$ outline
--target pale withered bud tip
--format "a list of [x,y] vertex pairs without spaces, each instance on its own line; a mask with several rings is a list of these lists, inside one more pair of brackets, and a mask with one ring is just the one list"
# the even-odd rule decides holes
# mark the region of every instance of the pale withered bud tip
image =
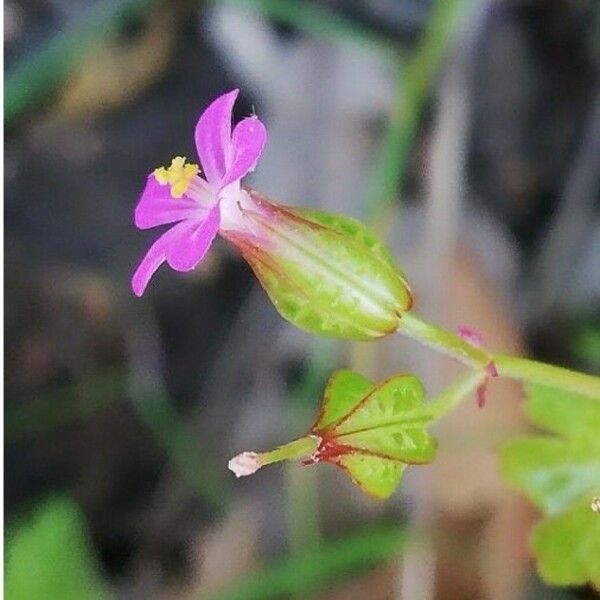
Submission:
[[232,458],[228,463],[228,467],[238,478],[251,475],[263,466],[262,465],[259,460],[259,455],[254,452],[244,452]]

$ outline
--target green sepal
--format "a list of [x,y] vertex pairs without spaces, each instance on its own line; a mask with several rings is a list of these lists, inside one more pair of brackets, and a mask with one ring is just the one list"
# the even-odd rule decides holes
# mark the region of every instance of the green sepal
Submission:
[[341,370],[334,373],[329,380],[325,389],[320,413],[314,428],[322,432],[332,424],[338,421],[352,410],[374,387],[373,383],[356,372],[349,370]]
[[323,451],[318,455],[318,459],[334,463],[346,470],[354,482],[366,492],[379,498],[387,498],[397,486],[407,463],[428,463],[436,457],[436,442],[425,429],[431,418],[423,410],[424,388],[419,380],[410,374],[393,377],[376,386],[356,373],[347,370],[334,373],[325,391],[322,413],[310,433],[324,439]]
[[345,236],[351,237],[359,244],[369,249],[389,270],[396,277],[400,278],[403,287],[397,291],[403,296],[403,305],[405,309],[410,309],[412,302],[409,283],[405,275],[398,267],[391,253],[372,230],[359,220],[340,214],[336,214],[309,208],[294,208],[293,211],[324,226],[332,229]]
[[379,499],[386,499],[390,497],[399,484],[404,471],[407,465],[399,461],[361,454],[349,454],[343,456],[338,463],[348,474],[354,483],[367,493]]
[[315,334],[357,340],[369,340],[379,338],[397,330],[403,313],[410,309],[412,302],[411,292],[404,275],[396,266],[391,257],[375,234],[359,222],[347,217],[316,211],[285,207],[271,203],[252,190],[247,191],[260,210],[244,209],[244,216],[267,243],[253,244],[250,237],[224,232],[225,236],[236,245],[252,268],[276,308],[283,317],[298,327]]

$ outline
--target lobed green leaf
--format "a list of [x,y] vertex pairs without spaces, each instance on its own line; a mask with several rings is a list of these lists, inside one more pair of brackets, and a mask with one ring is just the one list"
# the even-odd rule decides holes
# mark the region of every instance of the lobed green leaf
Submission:
[[600,514],[591,509],[594,499],[600,495],[600,403],[596,399],[552,389],[545,386],[531,386],[525,410],[533,422],[554,435],[530,436],[506,444],[501,452],[502,473],[509,482],[526,494],[545,516],[534,530],[531,543],[538,562],[538,569],[544,581],[556,585],[582,585],[588,582],[600,588]]
[[532,537],[532,547],[538,560],[538,567],[540,574],[545,581],[553,585],[585,585],[588,581],[600,588],[600,515],[591,510],[590,502],[581,502],[558,516],[542,520],[535,528]]
[[347,471],[354,483],[358,485],[362,490],[375,497],[381,499],[386,499],[391,495],[399,484],[403,473],[406,468],[406,464],[398,461],[386,459],[380,457],[358,454],[350,454],[342,457],[339,464],[343,468]]

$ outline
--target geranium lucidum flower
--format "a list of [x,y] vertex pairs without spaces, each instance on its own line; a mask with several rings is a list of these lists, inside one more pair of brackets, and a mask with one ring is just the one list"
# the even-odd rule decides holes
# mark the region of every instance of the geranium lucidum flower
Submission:
[[173,226],[153,244],[133,276],[132,287],[136,295],[142,295],[150,279],[164,261],[176,271],[190,271],[200,262],[218,233],[234,245],[248,262],[281,315],[298,327],[314,333],[360,340],[377,338],[397,330],[402,313],[411,308],[412,298],[406,279],[375,235],[361,223],[350,218],[314,210],[291,208],[274,203],[252,189],[241,187],[239,180],[255,167],[267,139],[265,127],[256,117],[244,118],[231,131],[231,113],[238,91],[234,90],[215,100],[201,116],[196,127],[195,139],[204,175],[196,164],[186,164],[184,157],[176,157],[168,168],[157,168],[148,178],[146,186],[135,212],[135,224],[142,229],[168,224]]
[[234,90],[216,99],[202,114],[196,126],[195,141],[205,177],[201,177],[199,167],[194,164],[186,164],[183,157],[175,157],[168,168],[161,167],[150,174],[140,201],[135,211],[135,225],[141,229],[176,223],[169,230],[156,240],[134,273],[131,283],[134,293],[138,296],[142,295],[152,276],[164,261],[175,271],[190,271],[201,261],[215,238],[221,226],[227,226],[227,216],[238,209],[236,204],[241,200],[240,179],[255,167],[267,139],[267,132],[264,125],[255,117],[244,118],[231,132],[231,112],[239,91]]
[[135,212],[135,223],[138,228],[145,229],[167,224],[175,224],[155,241],[133,275],[132,288],[137,297],[142,295],[151,277],[162,263],[166,262],[175,270],[184,272],[194,269],[203,258],[221,227],[227,227],[227,217],[238,211],[237,204],[243,200],[240,185],[241,178],[254,169],[266,142],[267,134],[264,125],[255,117],[244,118],[231,130],[232,109],[240,90],[236,89],[218,98],[202,113],[196,126],[195,141],[205,178],[201,177],[199,167],[194,164],[186,164],[184,157],[175,157],[168,168],[161,167],[148,176],[147,183]]

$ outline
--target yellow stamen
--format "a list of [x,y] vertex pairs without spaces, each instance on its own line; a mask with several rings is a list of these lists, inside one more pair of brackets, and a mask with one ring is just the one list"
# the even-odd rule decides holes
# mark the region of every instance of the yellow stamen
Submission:
[[172,198],[181,198],[188,188],[192,179],[198,174],[200,170],[197,164],[185,163],[185,157],[178,156],[172,159],[171,164],[168,168],[162,167],[155,169],[154,176],[160,185],[170,185],[170,190]]

